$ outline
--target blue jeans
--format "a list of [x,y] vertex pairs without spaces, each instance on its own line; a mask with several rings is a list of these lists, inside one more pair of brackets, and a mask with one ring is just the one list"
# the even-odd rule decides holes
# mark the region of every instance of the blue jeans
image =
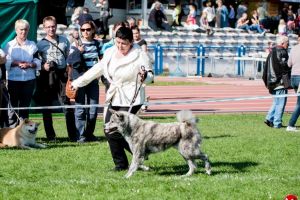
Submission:
[[[298,96],[297,99],[297,101],[293,112],[288,125],[294,127],[300,114],[300,96]],[[298,86],[300,82],[300,75],[293,75],[291,78],[291,82],[293,89],[294,87],[295,92],[297,92]]]
[[[274,96],[273,99],[273,103],[271,107],[268,112],[267,117],[266,115],[266,120],[270,120],[268,121],[273,122],[274,127],[277,128],[281,128],[282,126],[282,117],[284,112],[287,99],[287,97],[278,97]],[[287,89],[277,89],[279,90],[274,90],[272,91],[272,95],[283,95],[288,93]]]
[[[84,108],[82,107],[78,107],[76,108],[75,109],[75,122],[77,131],[76,131],[78,139],[92,137],[95,129],[95,127],[97,116],[97,107]],[[99,102],[99,84],[98,79],[94,80],[86,86],[83,87],[78,89],[77,97],[76,97],[75,101],[75,105],[83,105],[98,104]]]
[[241,29],[248,31],[250,30],[250,28],[248,24],[243,25],[236,28]]
[[249,27],[251,31],[257,31],[258,33],[262,33],[264,30],[259,26],[261,25],[256,24],[254,25],[250,25],[250,27]]

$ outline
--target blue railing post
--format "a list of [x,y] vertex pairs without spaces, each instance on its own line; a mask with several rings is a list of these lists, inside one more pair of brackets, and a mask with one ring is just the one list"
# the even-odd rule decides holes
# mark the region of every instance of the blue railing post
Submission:
[[204,49],[203,45],[199,45],[197,48],[197,76],[204,76],[205,64],[205,57],[204,59],[205,51],[205,47]]
[[158,52],[160,48],[160,44],[157,44],[154,48],[154,71],[155,75],[158,75],[159,74],[158,63],[159,63]]
[[159,46],[159,56],[160,60],[159,67],[159,74],[162,74],[163,72],[163,47],[161,46]]
[[[244,45],[242,45],[238,48],[237,52],[238,50],[238,57],[241,57],[245,55],[246,50]],[[239,60],[238,59],[237,66],[237,75],[242,75],[243,73],[241,69],[241,62],[243,61]]]

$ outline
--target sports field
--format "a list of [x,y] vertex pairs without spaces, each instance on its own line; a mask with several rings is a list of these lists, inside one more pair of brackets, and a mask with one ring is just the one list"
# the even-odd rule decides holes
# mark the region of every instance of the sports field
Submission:
[[[124,178],[126,171],[118,172],[111,170],[114,166],[110,154],[107,143],[103,135],[101,118],[97,123],[96,135],[101,141],[92,143],[80,144],[67,142],[65,124],[62,118],[56,117],[55,128],[59,137],[57,143],[48,143],[48,149],[39,150],[1,149],[0,154],[1,161],[0,168],[0,199],[133,199],[283,199],[289,193],[300,195],[300,162],[299,139],[300,133],[289,133],[282,129],[276,130],[265,126],[262,122],[264,114],[211,114],[199,116],[200,120],[198,124],[203,136],[203,151],[209,155],[212,165],[212,175],[204,175],[203,163],[198,161],[199,168],[192,177],[181,177],[188,169],[187,165],[174,148],[165,152],[151,155],[145,163],[152,169],[147,172],[139,171],[128,180]],[[176,121],[172,115],[171,117],[158,117],[145,119],[163,122]],[[41,125],[38,134],[38,142],[44,142],[45,134]],[[285,114],[284,120],[285,125],[290,116]],[[39,116],[33,116],[34,121],[41,121]],[[131,159],[131,155],[127,156]]]

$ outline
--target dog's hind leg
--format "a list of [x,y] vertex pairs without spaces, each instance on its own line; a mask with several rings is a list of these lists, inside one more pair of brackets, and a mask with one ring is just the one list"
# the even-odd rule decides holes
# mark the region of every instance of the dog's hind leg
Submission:
[[210,175],[211,175],[211,165],[209,161],[208,156],[202,152],[200,152],[200,155],[199,153],[198,158],[202,160],[205,164],[205,169],[207,174]]
[[189,171],[183,176],[191,176],[195,171],[197,167],[195,161],[191,159],[188,159],[187,162],[189,167]]

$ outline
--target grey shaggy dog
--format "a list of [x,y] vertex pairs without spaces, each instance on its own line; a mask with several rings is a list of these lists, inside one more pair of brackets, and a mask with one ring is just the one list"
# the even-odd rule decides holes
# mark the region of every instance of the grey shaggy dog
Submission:
[[111,109],[110,110],[113,114],[108,124],[107,122],[105,129],[110,132],[117,131],[121,133],[128,143],[133,155],[129,169],[125,177],[128,178],[139,168],[145,170],[149,170],[149,168],[143,165],[144,160],[151,153],[162,151],[170,147],[175,147],[187,162],[189,169],[185,176],[189,176],[193,174],[196,168],[196,159],[202,159],[205,163],[205,169],[207,174],[211,174],[211,167],[207,155],[200,151],[201,140],[201,136],[199,131],[196,126],[196,119],[190,110],[184,110],[177,113],[177,118],[178,122],[172,123],[158,123],[151,121],[146,121],[141,119],[135,115],[124,111],[115,111]]

